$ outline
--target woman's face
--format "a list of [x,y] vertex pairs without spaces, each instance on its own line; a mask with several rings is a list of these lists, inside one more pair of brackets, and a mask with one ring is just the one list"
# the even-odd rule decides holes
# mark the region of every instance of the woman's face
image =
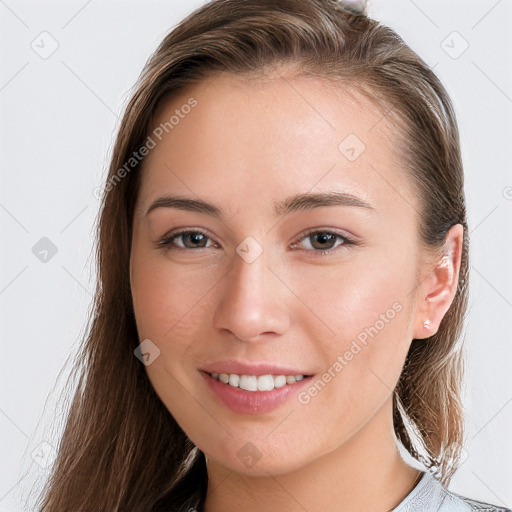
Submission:
[[[360,429],[377,421],[391,429],[391,398],[413,336],[420,337],[416,287],[423,267],[418,236],[417,201],[405,173],[398,163],[383,115],[365,98],[314,78],[277,79],[263,83],[241,83],[234,75],[222,74],[209,82],[195,86],[158,109],[145,166],[135,216],[130,268],[132,293],[139,337],[147,357],[145,369],[159,397],[191,440],[211,459],[232,470],[247,474],[286,473],[346,445]],[[207,372],[233,374],[228,384],[213,379]],[[295,381],[291,375],[309,376]],[[280,378],[258,377],[269,374]]]

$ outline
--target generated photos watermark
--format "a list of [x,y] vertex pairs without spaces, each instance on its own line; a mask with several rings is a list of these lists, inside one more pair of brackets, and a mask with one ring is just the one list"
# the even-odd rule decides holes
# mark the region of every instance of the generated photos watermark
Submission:
[[381,313],[373,325],[364,328],[352,341],[350,347],[342,354],[338,355],[334,363],[311,384],[308,389],[299,393],[297,398],[301,404],[306,405],[326,387],[328,383],[338,375],[368,344],[375,337],[393,320],[398,313],[402,311],[403,307],[399,302],[395,302],[385,313]]
[[156,147],[157,143],[162,140],[165,134],[169,134],[198,104],[197,98],[191,97],[186,102],[179,107],[181,108],[176,108],[173,113],[166,122],[159,124],[147,137],[144,143],[140,146],[138,150],[133,152],[131,157],[109,178],[104,188],[98,187],[94,189],[93,194],[96,199],[100,199],[102,192],[108,193],[124,178],[134,169],[138,166],[141,161],[148,155],[150,151]]

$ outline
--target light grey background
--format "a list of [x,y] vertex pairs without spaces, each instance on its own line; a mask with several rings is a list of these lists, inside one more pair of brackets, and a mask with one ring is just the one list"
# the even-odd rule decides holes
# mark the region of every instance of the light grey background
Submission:
[[[109,153],[122,109],[144,62],[170,28],[202,1],[197,0],[109,1],[102,0],[49,2],[0,0],[0,109],[2,184],[0,190],[0,223],[2,228],[0,298],[2,328],[0,368],[0,512],[20,511],[34,481],[44,479],[58,434],[46,431],[54,415],[59,386],[54,387],[59,371],[82,337],[94,283],[93,228],[99,204],[94,192],[105,176]],[[468,367],[464,401],[467,414],[466,459],[449,487],[458,493],[512,507],[512,443],[510,439],[512,420],[512,339],[510,328],[512,313],[512,279],[509,265],[512,260],[512,174],[511,170],[512,98],[512,1],[373,0],[370,15],[392,26],[435,70],[451,94],[456,107],[461,132],[472,247],[471,296],[466,335]],[[58,252],[34,254],[33,247],[45,236],[54,244]]]

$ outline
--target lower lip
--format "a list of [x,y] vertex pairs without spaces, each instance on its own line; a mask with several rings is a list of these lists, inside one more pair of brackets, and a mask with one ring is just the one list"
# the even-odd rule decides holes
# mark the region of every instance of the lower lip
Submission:
[[305,377],[303,379],[292,384],[287,384],[280,388],[276,388],[270,391],[256,391],[254,392],[245,390],[225,384],[212,377],[206,372],[199,371],[212,391],[219,397],[222,402],[234,412],[244,414],[260,414],[269,412],[275,409],[294,396],[304,387],[309,384],[311,376]]

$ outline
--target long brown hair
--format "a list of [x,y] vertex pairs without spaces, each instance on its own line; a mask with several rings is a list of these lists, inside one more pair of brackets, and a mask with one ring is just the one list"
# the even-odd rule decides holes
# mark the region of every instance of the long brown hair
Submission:
[[437,474],[446,486],[457,467],[463,436],[463,418],[460,397],[462,374],[462,346],[459,341],[467,303],[468,239],[459,138],[453,107],[444,87],[423,60],[391,29],[365,16],[353,16],[340,10],[332,0],[214,0],[189,15],[167,35],[145,65],[124,113],[113,149],[97,227],[97,285],[84,342],[73,366],[78,379],[53,469],[37,504],[45,512],[82,511],[141,511],[201,509],[207,488],[205,456],[192,444],[153,390],[143,365],[133,354],[140,341],[137,332],[130,288],[129,265],[134,207],[138,194],[142,165],[129,160],[147,139],[152,116],[161,102],[220,71],[228,71],[252,81],[283,63],[295,64],[296,74],[322,77],[352,85],[372,99],[396,130],[396,148],[417,192],[421,216],[420,235],[425,248],[440,249],[450,226],[461,223],[465,230],[457,293],[436,334],[425,340],[413,340],[393,398],[395,434],[411,455]]

